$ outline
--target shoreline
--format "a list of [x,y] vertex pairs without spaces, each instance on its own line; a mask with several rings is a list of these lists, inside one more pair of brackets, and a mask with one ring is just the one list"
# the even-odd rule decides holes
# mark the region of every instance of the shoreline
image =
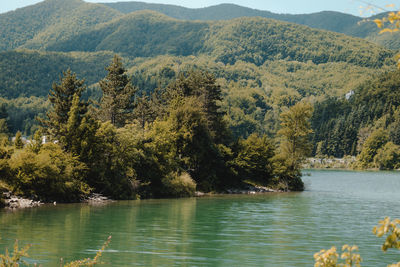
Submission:
[[[3,192],[4,205],[3,209],[8,210],[18,210],[39,207],[43,205],[52,205],[56,206],[58,204],[81,204],[85,203],[96,206],[114,202],[119,201],[117,200],[110,199],[98,193],[94,193],[84,199],[80,202],[69,203],[59,202],[61,203],[53,202],[46,202],[36,201],[32,199],[20,197],[12,194],[11,192]],[[228,189],[222,192],[211,192],[207,193],[196,191],[192,198],[196,198],[207,197],[222,195],[258,195],[272,193],[288,193],[282,190],[274,189],[268,187],[248,185],[247,188],[237,189]]]
[[[4,204],[2,208],[8,210],[16,210],[30,208],[39,207],[43,205],[52,205],[56,206],[58,202],[44,202],[18,196],[14,195],[10,192],[4,192],[3,195]],[[70,204],[83,203],[87,203],[91,205],[101,205],[115,201],[97,193],[93,193],[86,198],[79,202],[70,203],[66,202],[61,202],[58,204]]]

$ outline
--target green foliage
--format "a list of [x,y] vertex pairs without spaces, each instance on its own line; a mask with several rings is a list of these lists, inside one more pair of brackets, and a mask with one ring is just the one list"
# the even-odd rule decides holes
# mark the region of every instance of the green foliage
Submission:
[[64,70],[69,69],[76,73],[78,77],[85,77],[88,84],[93,84],[98,82],[106,73],[103,67],[113,58],[113,53],[109,52],[83,53],[79,52],[66,53],[44,52],[25,50],[0,52],[0,96],[6,98],[29,97],[33,96],[42,97],[47,96],[53,81],[57,80]]
[[106,3],[106,5],[124,13],[129,13],[142,10],[151,10],[162,13],[170,17],[182,20],[204,20],[208,21],[213,20],[228,20],[241,17],[259,17],[270,18],[278,20],[292,22],[298,24],[303,24],[314,28],[325,29],[331,31],[342,32],[347,30],[357,24],[362,18],[337,12],[323,12],[300,15],[278,14],[267,11],[263,11],[240,6],[233,4],[224,4],[214,5],[210,7],[192,9],[179,6],[160,4],[151,4],[139,2],[120,2],[116,3]]
[[6,106],[3,102],[0,106],[0,137],[3,138],[7,138],[9,134],[9,129],[8,114]]
[[199,104],[201,100],[195,97],[188,97],[181,102],[171,106],[168,117],[164,120],[160,120],[155,122],[150,133],[153,142],[148,144],[156,153],[159,162],[165,162],[168,164],[162,168],[168,173],[176,171],[181,169],[189,173],[193,178],[201,189],[208,191],[212,189],[216,186],[215,180],[215,169],[211,167],[213,163],[211,159],[217,157],[215,145],[212,140],[211,133],[208,127],[207,118],[202,106]]
[[[226,22],[222,22],[212,25],[210,30],[211,35],[205,43],[203,48],[207,51],[212,51],[212,55],[225,64],[233,64],[239,60],[253,63],[257,65],[261,65],[268,60],[276,60],[283,59],[289,61],[293,61],[306,62],[310,60],[316,64],[331,62],[346,62],[361,66],[378,67],[385,65],[384,59],[394,56],[389,50],[384,50],[359,39],[353,39],[345,36],[317,30],[302,26],[270,20],[257,18],[241,18]],[[226,47],[230,49],[219,49],[219,47],[224,48]],[[349,40],[353,45],[348,45]],[[303,46],[299,47],[299,41]],[[335,43],[335,46],[327,45]]]
[[400,146],[395,144],[391,142],[388,142],[382,147],[377,151],[377,153],[374,158],[374,162],[375,166],[381,170],[389,170],[398,169],[400,166]]
[[28,147],[33,153],[39,153],[40,149],[41,149],[43,144],[42,143],[43,129],[39,129],[41,130],[37,130],[34,135],[33,140],[31,140],[31,142]]
[[267,104],[268,98],[260,89],[252,88],[248,86],[242,89],[239,85],[231,83],[228,90],[225,91],[226,96],[225,96],[221,106],[221,109],[226,113],[225,118],[234,136],[246,138],[254,132],[260,134],[265,132],[265,127],[267,123],[265,121],[268,111],[272,111],[272,107]]
[[33,196],[44,201],[74,202],[81,200],[84,196],[90,192],[90,187],[82,180],[87,171],[87,167],[70,154],[63,151],[58,145],[51,144],[47,144],[42,147],[38,154],[36,154],[27,149],[14,153],[8,161],[11,177],[8,181],[14,192],[20,193],[29,197]]
[[[358,157],[358,161],[357,164],[362,168],[374,167],[373,166],[373,161],[379,151],[382,156],[383,154],[384,153],[390,153],[387,148],[380,151],[379,150],[388,142],[388,136],[387,132],[383,129],[379,129],[375,131],[366,139],[366,140],[361,152]],[[379,159],[377,159],[377,163],[379,164]],[[381,162],[382,163],[385,161]]]
[[281,153],[287,158],[288,165],[294,167],[292,169],[299,168],[301,163],[305,158],[311,151],[311,145],[309,141],[309,136],[312,132],[311,126],[309,120],[312,116],[313,108],[310,103],[300,102],[281,114],[281,128],[278,132],[278,134],[282,139],[280,146]]
[[163,178],[162,181],[164,188],[164,194],[168,196],[175,197],[193,197],[195,194],[196,188],[196,184],[193,179],[192,179],[188,173],[184,173],[180,174],[176,173],[171,173]]
[[98,122],[94,122],[88,132],[86,142],[84,139],[82,142],[85,148],[80,154],[81,159],[88,167],[88,173],[86,177],[86,182],[98,192],[116,199],[131,199],[135,197],[133,192],[132,183],[134,179],[134,172],[131,167],[133,165],[129,162],[128,147],[132,144],[127,143],[126,140],[122,140],[115,127],[109,122],[98,124]]
[[[339,157],[346,155],[356,155],[360,152],[365,141],[372,131],[379,128],[388,133],[387,139],[397,145],[400,144],[398,129],[400,129],[400,117],[398,107],[400,104],[399,91],[400,71],[395,71],[382,74],[368,80],[362,85],[357,88],[354,95],[348,100],[335,98],[329,98],[315,104],[315,110],[312,120],[312,125],[315,133],[313,137],[313,143],[322,142],[322,148],[323,154]],[[371,163],[375,153],[362,160],[366,162]]]
[[[138,113],[126,108],[131,103],[132,91],[124,89],[131,88],[119,57],[115,57],[113,65],[108,68],[109,74],[101,86],[110,90],[104,96],[100,111],[106,111],[109,106],[116,115],[115,125],[110,121],[102,123],[94,118],[93,113],[98,111],[88,109],[88,102],[81,99],[85,89],[83,80],[78,80],[71,71],[66,71],[58,84],[54,84],[49,99],[53,109],[48,112],[47,120],[42,119],[43,128],[36,132],[34,138],[25,149],[14,153],[4,149],[1,170],[5,175],[3,179],[18,193],[30,196],[34,195],[43,200],[76,201],[91,190],[118,199],[131,199],[137,197],[167,197],[192,196],[196,190],[209,191],[219,191],[228,188],[242,186],[245,179],[268,185],[283,183],[289,190],[303,190],[303,185],[300,178],[299,165],[290,165],[287,156],[277,160],[274,145],[266,136],[251,135],[245,140],[234,143],[227,124],[224,119],[222,90],[213,74],[199,70],[183,72],[170,84],[147,95],[142,95],[135,105],[141,109]],[[41,136],[45,131],[59,144],[41,145]],[[258,90],[251,96],[256,106],[263,107],[264,98]],[[172,79],[175,72],[165,68],[160,72]],[[302,147],[298,144],[295,155],[299,157]],[[300,141],[304,136],[300,132],[303,128],[296,129]],[[114,91],[113,87],[122,89],[125,95]],[[134,118],[133,123],[123,126],[129,118]],[[107,97],[110,101],[108,107],[103,105]],[[305,109],[306,118],[309,112]]]
[[184,20],[228,20],[243,17],[260,17],[269,18],[281,21],[285,21],[308,26],[314,28],[337,32],[356,37],[364,38],[368,40],[392,49],[398,49],[400,46],[398,34],[390,35],[380,35],[379,32],[373,20],[377,18],[381,18],[387,16],[387,12],[368,18],[364,18],[338,12],[326,11],[316,13],[295,15],[287,14],[278,14],[267,11],[258,10],[231,4],[222,4],[209,7],[195,9],[191,9],[178,6],[159,4],[150,4],[139,2],[120,2],[118,3],[107,3],[106,5],[123,13],[129,13],[142,10],[153,10],[174,18]]
[[103,121],[111,121],[112,124],[118,127],[124,126],[128,118],[130,112],[132,112],[133,107],[132,105],[133,99],[136,89],[132,87],[130,79],[126,75],[126,71],[122,65],[121,58],[115,55],[111,64],[106,69],[108,72],[106,77],[98,83],[103,93],[100,105],[99,113],[99,117],[103,119]]
[[206,119],[207,127],[213,140],[218,143],[223,143],[228,138],[227,127],[223,119],[223,114],[220,110],[220,103],[222,99],[221,87],[217,84],[214,76],[208,72],[196,71],[192,71],[187,73],[181,73],[176,80],[176,81],[169,85],[166,93],[168,98],[176,98],[179,102],[179,97],[195,97],[198,105],[203,109]]
[[24,144],[22,140],[22,135],[20,131],[19,130],[16,134],[15,138],[14,145],[16,149],[22,149],[24,146]]
[[126,15],[107,23],[102,24],[88,32],[72,37],[68,40],[56,44],[53,49],[60,51],[85,51],[90,52],[107,50],[112,51],[133,57],[150,57],[163,54],[182,55],[186,56],[196,54],[202,47],[202,41],[207,32],[208,23],[198,22],[184,22],[175,20],[154,12],[148,11],[144,11]]
[[272,159],[275,154],[275,148],[271,140],[270,140],[265,136],[261,136],[261,137],[256,134],[252,134],[245,140],[239,140],[239,145],[238,154],[235,160],[235,166],[238,170],[238,175],[244,180],[250,180],[266,185],[270,184],[274,174],[273,162]]
[[[70,115],[82,116],[87,110],[87,104],[80,102],[80,98],[83,92],[86,88],[83,80],[78,80],[75,73],[74,75],[70,70],[64,72],[59,84],[54,83],[51,92],[50,90],[49,100],[52,105],[52,110],[47,113],[47,119],[40,121],[46,128],[46,130],[54,140],[62,141],[65,145],[68,128],[67,127]],[[74,96],[76,101],[75,105],[77,110],[70,114],[73,103]],[[75,124],[79,122],[76,120]],[[75,114],[77,112],[80,114]]]
[[73,35],[86,31],[90,28],[119,16],[119,12],[101,5],[90,4],[83,1],[77,0],[61,1],[63,0],[52,0],[50,1],[44,1],[39,4],[19,9],[8,13],[0,14],[0,23],[2,26],[2,34],[0,38],[0,50],[11,50],[20,47],[26,47],[38,49],[49,48],[57,41],[62,41]]
[[299,191],[304,190],[304,185],[301,179],[301,164],[305,158],[311,151],[311,145],[309,141],[309,136],[312,132],[310,122],[309,122],[314,108],[309,103],[303,102],[299,102],[281,114],[281,128],[278,132],[278,137],[280,139],[279,153],[273,158],[274,174],[279,178],[279,182],[283,183],[283,189],[288,190]]
[[20,130],[25,136],[29,136],[33,134],[38,128],[38,123],[35,117],[44,118],[46,113],[50,108],[49,102],[42,98],[35,97],[20,97],[16,99],[8,99],[0,98],[0,102],[5,109],[7,114],[6,118],[0,120],[5,120],[4,124],[1,124],[5,132],[7,127],[10,133],[15,133]]
[[[80,77],[86,77],[89,88],[83,96],[86,100],[91,94],[100,100],[101,92],[95,84],[107,74],[103,68],[116,52],[125,56],[122,60],[125,65],[134,66],[128,73],[137,75],[132,80],[149,98],[156,87],[164,88],[182,70],[199,69],[206,70],[214,75],[226,100],[220,107],[220,112],[227,112],[226,120],[230,122],[235,136],[247,137],[253,132],[273,136],[279,127],[278,118],[283,106],[292,105],[304,98],[310,98],[328,95],[340,95],[360,84],[362,80],[374,73],[384,71],[391,62],[392,52],[361,40],[297,25],[259,18],[243,18],[230,21],[208,22],[178,21],[153,12],[142,12],[124,15],[114,11],[106,15],[108,8],[77,1],[67,2],[64,10],[59,8],[64,2],[53,0],[36,6],[4,14],[5,17],[21,18],[31,11],[40,12],[45,9],[54,29],[46,22],[36,30],[24,46],[34,48],[41,42],[40,48],[55,51],[99,51],[62,53],[19,50],[0,53],[0,96],[11,98],[22,96],[46,96],[51,81],[56,79],[63,70],[69,67]],[[44,114],[42,102],[41,108],[27,110],[10,104],[18,113],[10,113],[9,124],[12,134],[18,130],[30,136],[36,129],[33,118]],[[154,121],[155,115],[149,115],[151,108],[141,106],[142,113],[133,115],[137,119],[141,119],[142,125]],[[98,21],[83,13],[100,12]],[[65,30],[58,24],[61,20],[69,23]],[[306,21],[321,20],[322,13]],[[27,30],[25,26],[15,26],[21,33]],[[75,21],[70,21],[77,13],[82,15]],[[63,11],[70,17],[64,18]],[[383,70],[376,70],[383,65]]]

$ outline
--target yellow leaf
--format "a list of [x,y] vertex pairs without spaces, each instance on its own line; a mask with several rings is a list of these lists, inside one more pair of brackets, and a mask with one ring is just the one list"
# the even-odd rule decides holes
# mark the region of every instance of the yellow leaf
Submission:
[[382,28],[383,26],[383,21],[379,19],[375,19],[374,21],[378,27],[378,28]]
[[392,29],[386,28],[382,30],[381,29],[380,34],[387,32],[391,33],[394,31]]

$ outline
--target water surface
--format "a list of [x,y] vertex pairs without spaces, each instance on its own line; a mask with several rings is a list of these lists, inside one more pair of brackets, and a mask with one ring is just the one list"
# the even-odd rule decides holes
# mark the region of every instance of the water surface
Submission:
[[29,251],[32,261],[47,266],[59,266],[60,257],[67,261],[94,256],[108,236],[112,235],[111,243],[103,255],[102,260],[109,266],[314,266],[313,254],[321,249],[333,246],[341,247],[345,243],[358,245],[364,261],[362,266],[383,266],[400,260],[400,253],[396,251],[384,254],[379,248],[383,240],[375,237],[372,233],[372,229],[378,221],[386,216],[400,218],[400,173],[391,172],[306,171],[310,176],[303,177],[308,189],[301,193],[287,193],[244,196],[220,196],[200,198],[164,200],[122,201],[103,206],[90,206],[86,204],[47,206],[13,212],[1,211],[0,215],[1,251],[6,247],[11,247],[16,238],[22,244],[32,243],[32,247]]

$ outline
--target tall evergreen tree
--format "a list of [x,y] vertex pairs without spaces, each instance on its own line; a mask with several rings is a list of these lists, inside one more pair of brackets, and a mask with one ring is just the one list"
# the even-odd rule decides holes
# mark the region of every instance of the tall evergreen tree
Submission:
[[[68,120],[73,100],[74,95],[77,95],[79,99],[86,88],[84,85],[84,80],[78,80],[75,73],[74,75],[69,69],[65,72],[63,72],[63,76],[60,80],[60,84],[54,83],[51,90],[48,98],[52,105],[53,109],[47,113],[47,119],[40,120],[50,136],[56,140],[60,140],[61,138],[66,136],[66,127]],[[79,101],[79,113],[84,115],[87,111],[87,103]]]
[[19,130],[16,134],[15,138],[14,145],[16,149],[22,149],[24,146],[24,144],[22,140],[22,135],[20,131]]
[[143,95],[139,97],[138,97],[136,101],[136,105],[135,109],[134,114],[133,114],[135,118],[139,123],[141,128],[144,129],[146,124],[147,123],[151,121],[153,117],[153,112],[150,99],[147,95]]
[[107,76],[101,81],[99,83],[103,94],[100,105],[99,117],[104,121],[110,121],[115,126],[120,127],[124,126],[133,108],[133,97],[136,91],[136,89],[132,86],[130,78],[126,74],[126,70],[123,65],[119,56],[115,55],[111,64],[106,69],[108,72]]
[[10,135],[8,119],[8,114],[6,106],[4,103],[0,105],[0,138],[8,138],[9,134]]
[[167,98],[179,97],[180,96],[185,97],[194,96],[199,98],[199,103],[203,108],[206,115],[208,128],[214,141],[218,143],[224,143],[228,137],[228,133],[227,126],[223,119],[224,114],[220,109],[220,102],[222,99],[221,88],[216,82],[215,78],[210,72],[196,71],[192,71],[185,74],[180,74],[175,82],[170,85],[166,92]]

